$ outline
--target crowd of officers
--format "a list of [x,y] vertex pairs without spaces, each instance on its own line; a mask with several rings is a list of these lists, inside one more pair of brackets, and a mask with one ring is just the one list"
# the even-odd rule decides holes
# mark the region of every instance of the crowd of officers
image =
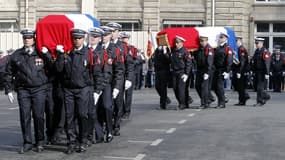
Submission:
[[[213,90],[217,97],[217,106],[212,107],[215,108],[225,108],[228,101],[227,97],[225,95],[225,80],[232,78],[232,86],[238,93],[238,100],[237,106],[245,106],[247,101],[250,97],[246,89],[249,81],[248,76],[249,74],[254,77],[254,87],[257,92],[256,104],[253,106],[263,106],[270,98],[265,89],[270,76],[270,74],[273,78],[274,89],[280,92],[281,90],[281,85],[284,74],[285,62],[284,56],[280,52],[280,48],[276,47],[273,55],[263,46],[264,42],[264,38],[255,38],[256,49],[251,59],[247,49],[243,46],[242,37],[237,37],[236,42],[238,49],[237,53],[235,53],[228,43],[229,35],[225,32],[221,32],[219,38],[219,45],[215,48],[209,45],[207,35],[203,35],[199,36],[200,46],[199,50],[188,51],[184,46],[185,39],[180,36],[176,36],[174,48],[169,48],[166,46],[158,46],[153,55],[152,56],[156,77],[155,87],[160,97],[160,108],[165,110],[170,101],[167,95],[167,88],[172,85],[178,104],[177,109],[182,110],[186,108],[193,108],[189,106],[193,101],[189,93],[189,84],[193,78],[193,69],[195,66],[195,88],[201,100],[201,104],[198,108],[202,109],[211,108],[210,104],[216,100],[216,99],[211,92]],[[234,58],[234,54],[238,54],[238,58]],[[168,75],[172,75],[171,79]]]
[[[14,103],[13,88],[16,92],[19,106],[21,127],[23,139],[23,145],[19,152],[24,153],[33,149],[37,152],[42,152],[46,144],[50,145],[60,142],[62,133],[64,130],[67,138],[67,146],[66,153],[70,154],[74,152],[85,152],[90,145],[103,142],[108,143],[112,141],[114,136],[120,136],[120,124],[122,119],[128,119],[131,111],[134,75],[134,66],[137,58],[142,59],[138,49],[134,46],[129,44],[130,33],[124,32],[120,32],[121,25],[117,23],[111,22],[104,26],[91,28],[87,31],[79,28],[73,28],[70,32],[72,39],[73,49],[67,53],[67,52],[62,44],[57,44],[54,48],[55,54],[50,54],[53,52],[46,47],[36,48],[35,39],[35,31],[30,29],[21,30],[24,46],[16,50],[8,59],[4,77],[5,91],[11,103]],[[31,118],[33,118],[34,126],[34,134],[35,144],[32,140]]]

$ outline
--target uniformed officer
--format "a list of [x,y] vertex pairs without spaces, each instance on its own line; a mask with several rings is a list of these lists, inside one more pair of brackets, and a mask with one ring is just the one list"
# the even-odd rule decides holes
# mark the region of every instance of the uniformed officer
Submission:
[[153,55],[152,56],[154,64],[155,74],[156,74],[155,79],[155,88],[158,93],[160,97],[160,109],[165,110],[168,103],[169,105],[170,101],[170,100],[167,95],[167,90],[169,79],[169,75],[171,75],[170,68],[170,49],[166,46],[159,46],[155,51]]
[[[20,32],[22,34],[24,46],[21,48],[16,50],[10,58],[6,69],[5,78],[5,94],[7,94],[10,102],[13,103],[14,99],[12,92],[12,81],[14,81],[18,99],[20,116],[21,127],[22,131],[23,139],[23,146],[19,152],[22,153],[32,150],[32,142],[31,119],[31,113],[33,113],[34,131],[35,139],[36,143],[36,151],[39,152],[43,151],[44,135],[44,114],[46,94],[46,86],[48,79],[45,73],[45,63],[35,46],[35,32],[30,29],[25,29]],[[15,77],[15,80],[12,78]]]
[[219,45],[216,49],[214,55],[214,64],[215,70],[212,84],[215,92],[217,96],[218,100],[218,106],[217,104],[216,108],[225,108],[225,99],[224,84],[225,80],[229,78],[229,72],[230,72],[233,61],[233,52],[231,48],[227,43],[229,35],[228,36],[227,32],[221,32],[219,38]]
[[194,58],[197,65],[197,69],[196,78],[195,87],[201,100],[201,104],[199,108],[202,109],[209,108],[209,97],[210,87],[209,79],[211,75],[213,65],[214,57],[214,49],[209,45],[208,41],[208,37],[205,35],[201,35],[199,38],[200,43],[201,47],[200,48],[196,54],[194,54]]
[[270,65],[271,61],[271,57],[270,53],[263,45],[265,39],[263,38],[255,38],[256,49],[254,54],[252,58],[252,71],[253,71],[255,75],[255,79],[257,88],[257,104],[253,105],[256,106],[262,106],[270,99],[270,95],[267,94],[265,90],[264,92],[265,79],[267,80],[269,79]]
[[[71,154],[75,151],[80,152],[85,152],[87,149],[88,123],[88,106],[89,102],[90,86],[92,85],[92,81],[90,73],[90,69],[88,55],[88,47],[84,45],[84,43],[86,32],[85,30],[78,28],[73,28],[71,31],[72,38],[73,48],[70,53],[64,55],[64,50],[63,46],[59,45],[56,46],[57,53],[56,68],[58,72],[62,73],[64,78],[63,80],[64,100],[66,111],[66,122],[67,144],[68,146],[66,152],[67,154]],[[78,134],[76,134],[75,119],[78,120]],[[79,145],[77,149],[75,149],[77,142]]]
[[[104,52],[102,46],[100,42],[101,42],[104,31],[98,27],[94,27],[89,29],[89,42],[88,46],[89,48],[88,55],[90,63],[90,69],[92,76],[93,84],[91,87],[88,118],[89,120],[89,125],[88,144],[91,145],[90,141],[91,142],[94,143],[98,143],[103,142],[104,138],[104,135],[102,127],[99,123],[98,118],[98,107],[97,103],[102,92],[106,84],[105,83],[103,75],[103,71],[104,59],[103,61]],[[94,137],[94,127],[95,129],[95,140]]]
[[248,70],[249,61],[248,58],[248,53],[246,49],[243,45],[242,41],[242,37],[236,37],[236,43],[238,47],[238,57],[239,63],[235,64],[234,63],[232,68],[233,74],[233,78],[232,82],[235,89],[238,93],[239,97],[239,102],[236,104],[234,105],[238,106],[242,106],[246,105],[246,101],[250,98],[249,95],[246,90],[246,84],[247,82],[245,73],[246,74]]
[[191,70],[192,61],[190,53],[187,50],[184,46],[185,39],[184,38],[180,36],[176,36],[175,41],[175,48],[173,48],[171,56],[171,67],[173,71],[173,88],[175,93],[176,99],[177,99],[179,104],[178,109],[182,110],[186,108],[188,108],[188,97],[186,92],[187,90],[186,85],[187,79],[188,81],[188,76]]
[[271,68],[273,83],[274,85],[273,92],[281,92],[281,85],[283,76],[284,68],[284,55],[281,54],[280,49],[278,50],[276,50],[272,57]]
[[129,43],[130,34],[126,32],[122,32],[120,36],[121,40],[123,44],[124,49],[125,65],[125,80],[126,78],[125,85],[125,92],[123,97],[124,101],[122,110],[121,114],[122,118],[127,119],[129,118],[131,111],[132,98],[134,86],[135,73],[134,70],[135,65],[134,62],[135,61],[137,56],[136,49],[131,45]]
[[124,69],[123,62],[124,60],[121,54],[120,49],[116,47],[114,43],[111,42],[112,33],[114,30],[113,28],[106,26],[100,26],[102,27],[100,28],[104,30],[102,45],[103,45],[104,53],[104,66],[103,73],[104,71],[104,78],[106,82],[106,86],[104,87],[103,92],[99,100],[102,107],[104,108],[105,112],[106,132],[106,136],[105,140],[107,143],[112,141],[113,139],[113,101],[117,98],[120,91],[120,89],[124,82]]

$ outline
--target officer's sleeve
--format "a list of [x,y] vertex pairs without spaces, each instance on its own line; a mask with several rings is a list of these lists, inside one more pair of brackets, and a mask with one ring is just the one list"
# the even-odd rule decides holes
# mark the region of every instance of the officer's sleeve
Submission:
[[94,63],[95,61],[93,68],[93,74],[94,86],[94,90],[96,93],[100,93],[100,91],[102,91],[106,85],[105,81],[104,80],[104,76],[102,68],[103,62],[104,64],[103,60],[103,56],[99,56],[104,54],[95,54],[94,59]]
[[270,52],[266,50],[263,54],[263,59],[266,66],[266,74],[268,74],[268,76],[270,72],[271,58]]
[[185,67],[184,73],[188,75],[190,74],[192,66],[192,58],[190,53],[185,49],[185,59],[184,57],[185,61],[184,59]]
[[13,63],[13,57],[15,56],[11,55],[12,56],[8,58],[8,64],[7,62],[6,67],[4,75],[4,80],[5,94],[7,94],[11,92],[12,92],[12,88],[13,74],[15,73],[14,69],[15,71],[15,67]]
[[231,70],[231,69],[233,62],[233,51],[231,47],[229,47],[228,51],[229,52],[225,54],[227,54],[226,57],[226,71],[228,74]]
[[57,54],[57,57],[55,63],[55,67],[57,72],[63,72],[64,68],[64,65],[65,61],[64,63],[65,59],[64,54]]
[[122,87],[124,84],[124,70],[125,72],[124,59],[123,55],[120,51],[119,48],[113,47],[113,52],[115,53],[114,68],[114,75],[113,88],[117,88],[118,89],[122,88]]
[[50,53],[50,52],[45,53],[47,54],[43,54],[43,59],[45,64],[45,68],[49,70],[50,71],[52,71],[54,68],[54,61]]
[[126,66],[125,70],[126,68],[125,72],[126,80],[128,80],[132,81],[134,77],[133,78],[134,72],[134,59],[132,55],[128,53],[126,54],[125,63],[125,68]]
[[240,64],[239,73],[243,73],[241,72],[245,70],[244,69],[246,66],[245,67],[246,63],[245,65],[247,58],[247,52],[245,48],[243,48],[239,51],[242,53],[239,53],[240,59]]
[[214,50],[211,48],[209,48],[207,59],[207,63],[208,67],[207,70],[207,74],[210,74],[213,67],[214,57]]

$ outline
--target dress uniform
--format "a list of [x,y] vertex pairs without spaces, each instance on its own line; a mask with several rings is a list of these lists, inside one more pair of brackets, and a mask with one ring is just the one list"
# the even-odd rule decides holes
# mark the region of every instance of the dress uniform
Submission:
[[100,106],[102,106],[104,110],[105,115],[106,129],[106,137],[105,141],[110,143],[113,139],[113,105],[113,100],[117,98],[120,91],[121,86],[123,85],[124,79],[123,80],[124,74],[123,58],[121,55],[120,49],[116,47],[114,43],[111,42],[112,32],[115,30],[112,28],[107,26],[103,26],[100,28],[104,30],[103,38],[103,42],[104,56],[104,70],[103,68],[105,82],[106,84],[103,90],[103,92],[99,100],[100,102]]
[[272,57],[271,68],[272,75],[273,79],[274,86],[273,91],[276,92],[281,92],[281,87],[283,75],[285,63],[284,65],[284,55],[281,54],[280,51],[278,51],[274,53]]
[[170,68],[170,51],[168,47],[166,46],[159,46],[155,51],[153,55],[152,56],[154,64],[155,74],[156,72],[155,81],[155,88],[158,93],[160,97],[160,108],[162,109],[166,109],[166,105],[170,103],[170,99],[167,96],[167,90],[169,79],[169,75],[171,75]]
[[176,41],[176,47],[172,50],[171,59],[171,67],[173,71],[173,87],[176,98],[177,99],[179,104],[178,109],[184,110],[182,109],[188,108],[188,97],[186,91],[188,91],[186,87],[186,83],[188,79],[188,76],[191,70],[192,60],[190,53],[187,50],[183,45],[185,41],[184,37],[176,36],[175,43]]
[[203,109],[208,108],[209,106],[209,91],[210,93],[209,87],[211,84],[209,83],[209,79],[211,75],[213,65],[214,55],[214,51],[212,47],[208,44],[208,37],[206,36],[200,36],[200,42],[201,46],[199,50],[194,55],[194,59],[197,65],[197,71],[196,78],[195,87],[201,100],[201,104],[200,108]]
[[[103,74],[103,70],[104,60],[103,61],[104,52],[102,46],[100,42],[102,36],[104,32],[102,29],[95,27],[89,29],[89,45],[88,54],[90,65],[90,69],[92,76],[92,83],[90,95],[89,110],[88,114],[89,124],[88,144],[91,145],[90,141],[91,142],[94,143],[98,143],[103,141],[104,139],[104,135],[102,126],[99,124],[98,117],[98,107],[97,103],[102,92],[106,84],[104,84]],[[95,136],[96,138],[94,140],[94,127],[95,129]]]
[[131,110],[132,98],[134,86],[135,82],[134,84],[135,73],[134,70],[135,65],[134,62],[136,58],[136,53],[133,46],[129,45],[128,43],[129,37],[130,39],[130,34],[126,33],[127,32],[122,32],[120,36],[121,40],[123,44],[123,48],[125,60],[125,83],[125,91],[123,96],[124,104],[123,102],[122,114],[122,118],[128,119],[130,115]]
[[20,32],[23,36],[24,47],[17,49],[14,53],[10,58],[6,69],[5,78],[5,92],[8,96],[11,103],[14,99],[11,86],[12,86],[13,77],[15,77],[14,83],[18,98],[20,117],[21,126],[23,138],[23,146],[19,152],[22,153],[32,150],[32,142],[31,119],[31,112],[33,117],[36,146],[36,151],[39,152],[43,151],[44,133],[44,114],[46,94],[46,86],[48,79],[45,73],[45,63],[43,59],[35,47],[35,32],[29,29],[25,29]]
[[214,55],[214,64],[215,70],[212,84],[215,92],[217,96],[218,100],[218,104],[216,108],[225,108],[225,98],[224,85],[225,79],[228,79],[229,77],[229,72],[230,72],[233,61],[233,52],[231,48],[227,43],[228,38],[228,34],[225,32],[223,33],[221,33],[219,38],[220,44],[216,49]]
[[[55,63],[58,72],[62,73],[63,77],[64,102],[66,111],[66,123],[67,143],[68,147],[66,151],[67,154],[70,154],[74,152],[76,143],[80,143],[79,144],[77,152],[85,152],[87,148],[88,124],[88,108],[89,101],[90,87],[92,84],[92,80],[90,70],[88,55],[88,47],[83,44],[84,42],[86,32],[82,29],[74,28],[71,32],[73,44],[73,48],[70,53],[64,54],[63,46],[59,45],[58,44],[56,48],[58,52],[57,59]],[[78,134],[76,134],[76,125],[75,119],[78,120]]]
[[254,106],[263,106],[266,102],[266,101],[270,99],[270,95],[268,95],[264,89],[265,83],[265,79],[269,79],[270,66],[271,60],[271,56],[269,51],[263,47],[264,39],[262,38],[255,38],[256,49],[254,54],[252,58],[252,71],[253,71],[255,75],[255,79],[257,90],[257,104]]
[[242,44],[242,39],[241,37],[237,37],[237,42],[238,50],[237,54],[238,54],[239,63],[235,64],[234,63],[232,68],[233,74],[233,78],[232,82],[235,89],[238,93],[239,97],[239,102],[236,104],[234,104],[238,106],[242,106],[246,105],[246,101],[250,98],[248,92],[247,94],[246,88],[247,78],[245,74],[247,73],[248,69],[249,62],[248,57],[248,53],[246,49]]

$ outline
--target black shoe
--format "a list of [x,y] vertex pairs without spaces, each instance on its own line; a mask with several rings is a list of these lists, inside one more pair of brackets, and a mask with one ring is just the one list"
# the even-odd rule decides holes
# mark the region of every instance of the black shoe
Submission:
[[95,143],[93,140],[87,140],[86,145],[87,147],[91,147],[93,143],[94,145]]
[[201,105],[200,104],[199,109],[206,109],[206,106],[205,105]]
[[233,105],[238,106],[245,106],[245,102],[240,102],[236,104]]
[[186,105],[184,105],[180,104],[177,108],[177,110],[182,110],[186,109]]
[[106,139],[107,140],[104,142],[109,143],[113,140],[113,135],[111,134],[107,134]]
[[224,103],[223,105],[219,105],[214,108],[218,108],[217,109],[225,108],[225,107]]
[[116,128],[115,127],[113,134],[115,136],[120,136],[120,129]]
[[44,149],[42,145],[38,145],[37,144],[36,149],[35,151],[39,153],[44,151]]
[[260,103],[259,101],[259,103],[252,105],[255,107],[261,107],[265,104],[264,103]]
[[160,104],[160,109],[162,110],[166,110],[166,104]]
[[229,101],[229,100],[226,96],[225,98],[225,103],[228,103]]
[[73,145],[68,145],[68,146],[65,152],[67,154],[72,154],[75,150],[75,146]]
[[87,144],[80,144],[77,150],[78,153],[81,153],[86,152],[87,148]]
[[129,119],[130,115],[130,113],[125,113],[122,117],[122,119],[127,120]]
[[170,98],[168,96],[166,100],[166,105],[169,105],[171,102]]
[[216,99],[214,97],[209,99],[209,103],[212,103],[216,101]]
[[30,144],[24,144],[23,147],[20,148],[19,153],[19,154],[23,154],[32,150],[32,145]]
[[189,96],[188,99],[188,104],[192,104],[193,102],[193,100],[191,96]]

